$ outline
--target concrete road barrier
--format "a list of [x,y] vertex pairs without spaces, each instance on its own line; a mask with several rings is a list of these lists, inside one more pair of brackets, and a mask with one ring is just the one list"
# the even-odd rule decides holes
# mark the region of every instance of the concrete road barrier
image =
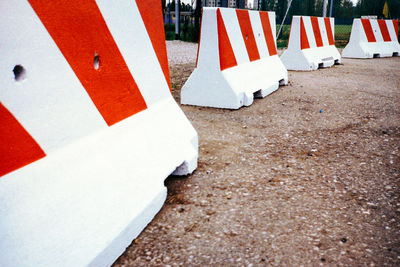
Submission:
[[352,29],[349,42],[345,48],[343,49],[342,56],[348,58],[364,58],[385,57],[400,56],[400,45],[398,39],[399,24],[398,20],[387,20],[365,19],[354,19],[353,22]]
[[19,0],[2,2],[0,6],[0,74],[0,230],[0,266],[110,266],[152,219],[162,206],[166,197],[165,179],[169,174],[185,175],[191,173],[197,166],[198,135],[171,95],[162,14],[159,0],[107,0],[63,1]]
[[197,66],[181,90],[181,103],[184,104],[235,109],[252,104],[254,97],[264,97],[278,89],[279,85],[285,85],[288,81],[287,71],[277,55],[276,42],[275,13],[233,9],[229,8],[203,8],[201,32],[197,62]]
[[281,56],[281,60],[288,70],[295,70],[308,71],[315,70],[319,68],[330,67],[341,62],[341,56],[334,44],[334,18],[311,17],[307,16],[294,16],[291,25],[288,47]]

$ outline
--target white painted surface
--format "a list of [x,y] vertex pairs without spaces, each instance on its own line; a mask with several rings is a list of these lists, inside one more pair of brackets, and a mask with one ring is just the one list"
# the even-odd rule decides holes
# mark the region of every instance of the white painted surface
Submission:
[[[0,100],[45,151],[47,155],[42,159],[0,177],[0,266],[110,266],[151,220],[162,206],[166,196],[166,189],[163,183],[165,178],[173,172],[182,175],[190,173],[196,168],[198,141],[196,132],[172,97],[134,2],[121,0],[111,5],[103,1],[97,1],[113,36],[133,75],[148,105],[147,109],[110,127],[104,121],[79,81],[27,1],[0,1],[0,73],[4,74],[0,79]],[[27,73],[25,81],[15,82],[12,70],[17,63],[23,65]],[[125,36],[118,27],[122,27],[129,36]],[[131,39],[132,28],[137,39]]]
[[135,1],[129,0],[115,0],[111,1],[105,0],[96,0],[96,1],[109,29],[131,72],[138,86],[141,90],[142,95],[147,105],[150,105],[162,99],[170,96],[169,88],[165,78],[161,82],[157,79],[148,79],[150,69],[151,71],[151,76],[158,77],[162,77],[164,74],[153,49],[151,41],[148,35]]
[[276,19],[275,19],[276,17],[275,12],[268,12],[270,23],[272,31],[272,33],[275,43],[275,47],[277,47],[276,32]]
[[[9,110],[41,146],[44,151],[48,153],[100,129],[107,127],[107,125],[71,68],[27,1],[21,0],[0,2],[0,74],[0,99],[4,106]],[[24,67],[26,71],[26,80],[17,82],[14,78],[13,69],[17,64]]]
[[[321,34],[322,42],[323,42],[323,46],[329,46],[328,32],[327,31],[324,19],[323,17],[318,17],[318,23]],[[333,35],[334,37],[334,32]]]
[[[288,70],[310,71],[318,69],[320,67],[329,67],[341,63],[341,56],[337,49],[334,45],[329,45],[326,26],[322,18],[318,18],[318,24],[320,28],[321,35],[323,42],[323,47],[317,47],[310,17],[302,16],[294,16],[292,20],[291,30],[288,47],[284,52],[281,57],[282,62]],[[301,29],[300,25],[301,17],[303,18],[304,25],[310,48],[306,49],[301,49]],[[332,31],[334,31],[334,18],[330,18]]]
[[311,48],[315,48],[317,47],[316,42],[315,35],[314,37],[314,32],[311,21],[311,17],[307,16],[303,16],[303,21],[306,33],[310,47]]
[[373,58],[374,56],[383,57],[392,57],[396,52],[398,57],[400,54],[400,45],[398,41],[397,35],[394,28],[393,22],[390,20],[386,20],[386,24],[392,41],[390,42],[384,42],[383,37],[376,19],[370,19],[371,25],[376,41],[377,42],[368,42],[367,37],[360,19],[354,19],[353,22],[352,29],[349,42],[342,52],[342,56],[348,58]]
[[[237,64],[245,63],[250,61],[245,44],[237,16],[236,9],[230,8],[220,8],[221,13],[231,45],[236,58]],[[203,13],[206,11],[203,7]]]
[[255,11],[249,11],[249,15],[256,43],[257,47],[260,57],[261,58],[269,56],[268,48],[265,37],[261,22],[261,20],[259,12]]
[[115,260],[150,221],[162,206],[166,195],[166,190],[163,184],[164,179],[176,169],[184,160],[191,161],[191,172],[196,167],[197,149],[197,135],[174,100],[170,98],[153,105],[146,110],[121,122],[110,128],[84,138],[49,155],[42,159],[0,178],[0,266],[82,266],[90,264],[97,266],[108,266]]
[[390,20],[385,20],[386,24],[388,28],[389,34],[391,38],[391,40],[398,40],[398,33],[396,33],[396,30],[395,30],[393,22]]
[[[262,35],[260,33],[260,39],[256,41],[258,46],[264,46],[261,51],[264,56],[260,59],[250,62],[238,21],[235,10],[221,8],[221,12],[226,27],[229,27],[228,36],[235,54],[241,57],[241,61],[237,60],[238,65],[221,71],[219,63],[218,30],[217,29],[216,8],[204,8],[203,12],[201,38],[198,62],[198,65],[190,76],[181,90],[181,103],[184,104],[223,108],[238,109],[244,105],[247,106],[252,104],[254,95],[264,97],[269,94],[278,89],[280,80],[282,84],[287,84],[288,80],[287,71],[277,55],[271,56],[265,56],[268,51],[267,45],[264,36],[264,43],[261,42]],[[261,23],[261,20],[255,18],[255,14],[260,15],[255,11],[250,11],[250,19],[254,34],[258,36],[259,31],[263,32],[261,25],[255,26],[256,23]],[[271,29],[275,29],[275,21],[271,21]],[[273,12],[269,12],[269,16],[274,17]]]

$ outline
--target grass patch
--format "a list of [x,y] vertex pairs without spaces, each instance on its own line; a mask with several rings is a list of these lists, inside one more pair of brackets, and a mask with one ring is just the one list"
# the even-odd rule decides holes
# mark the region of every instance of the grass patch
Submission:
[[[180,26],[180,40],[185,41],[192,42],[193,38],[194,29],[194,25],[190,23],[185,31],[184,26],[183,22]],[[175,24],[165,24],[164,26],[166,38],[166,40],[175,40]]]

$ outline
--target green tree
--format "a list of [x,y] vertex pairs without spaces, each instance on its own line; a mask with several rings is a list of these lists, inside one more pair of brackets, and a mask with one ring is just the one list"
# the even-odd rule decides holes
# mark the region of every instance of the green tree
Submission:
[[280,24],[284,17],[286,11],[287,5],[287,0],[277,0],[277,4],[275,12],[276,12],[276,16],[277,24]]
[[[383,12],[383,7],[386,0],[359,0],[357,3],[355,10],[355,15],[358,17],[365,15],[375,15],[381,18],[383,17],[382,10]],[[400,0],[387,0],[389,9],[389,14],[390,18],[399,18],[400,16]]]
[[194,31],[192,37],[192,41],[194,42],[198,42],[200,37],[200,21],[202,6],[202,1],[200,0],[196,0],[196,7],[194,11],[195,20],[194,27]]
[[265,3],[265,10],[272,11],[274,11],[276,7],[276,1],[274,0],[268,0],[264,1]]
[[343,0],[342,5],[341,3],[340,16],[342,18],[350,19],[353,18],[353,8],[354,10],[353,4],[351,0]]

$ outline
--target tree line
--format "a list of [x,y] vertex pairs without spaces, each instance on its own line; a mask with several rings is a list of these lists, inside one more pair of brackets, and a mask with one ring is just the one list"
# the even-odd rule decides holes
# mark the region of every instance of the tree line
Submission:
[[[383,18],[383,8],[386,1],[387,1],[389,9],[389,18],[400,18],[400,0],[362,0],[358,0],[357,4],[354,7],[352,0],[333,0],[332,11],[332,17],[346,19],[350,19],[364,15],[369,15],[376,16],[379,18]],[[322,16],[323,0],[293,0],[287,16],[288,20],[294,15]],[[289,0],[260,0],[258,9],[262,10],[275,11],[276,13],[277,21],[282,21],[288,5]],[[331,0],[328,0],[328,10],[327,14],[329,14]]]
[[[332,11],[332,18],[347,20],[351,25],[352,19],[365,15],[376,16],[379,18],[383,18],[383,8],[386,1],[387,1],[389,12],[389,18],[396,19],[400,19],[400,0],[358,0],[355,6],[351,0],[333,0]],[[322,16],[323,0],[292,0],[291,8],[289,9],[285,24],[290,24],[292,16],[297,15],[318,16]],[[258,6],[253,7],[256,9],[270,11],[275,11],[277,24],[281,23],[286,12],[289,0],[258,0]],[[181,11],[193,11],[195,20],[193,39],[192,41],[198,41],[199,30],[200,26],[201,8],[202,0],[193,0],[195,8],[188,4],[180,4]],[[166,0],[161,0],[162,7],[164,12],[168,10],[173,11],[175,10],[175,0],[169,1],[166,4]],[[331,0],[328,0],[327,14],[329,15]]]
[[[389,18],[400,18],[400,0],[358,0],[356,5],[354,6],[352,0],[333,0],[332,11],[332,16],[337,18],[350,19],[364,15],[370,15],[377,16],[382,19],[383,15],[382,13],[384,4],[387,1],[389,9]],[[293,0],[287,17],[290,18],[295,15],[322,16],[323,0]],[[277,21],[282,21],[288,5],[289,0],[258,0],[258,7],[254,7],[255,9],[272,11],[276,12]],[[166,4],[166,0],[162,0],[163,11],[169,10],[174,12],[175,8],[175,0],[170,1]],[[192,6],[189,4],[184,4],[181,0],[180,7],[180,11],[194,11]],[[330,9],[331,0],[328,0],[328,12]],[[197,2],[201,5],[201,1],[194,1]]]

